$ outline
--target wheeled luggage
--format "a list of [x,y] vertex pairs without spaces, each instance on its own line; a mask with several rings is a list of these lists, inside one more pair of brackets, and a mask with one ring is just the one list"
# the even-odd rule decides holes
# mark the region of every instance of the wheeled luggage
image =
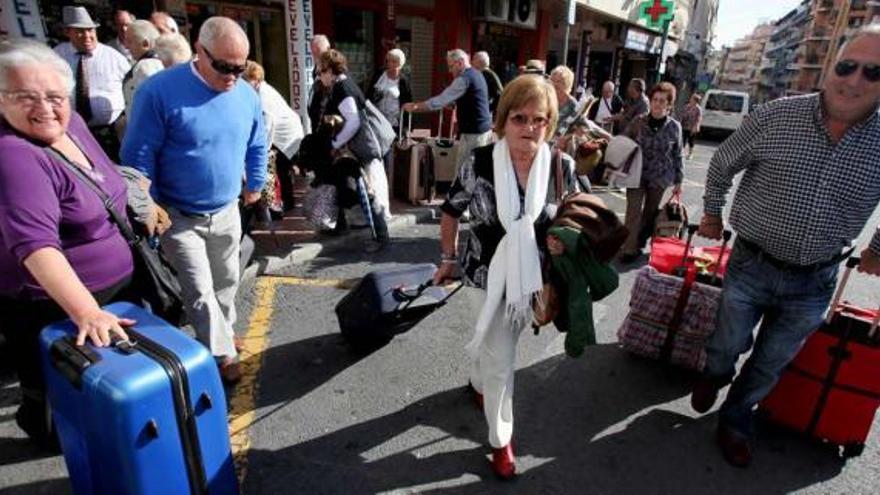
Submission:
[[238,488],[230,447],[225,395],[214,358],[204,346],[174,327],[143,309],[129,303],[119,302],[105,306],[106,310],[120,317],[136,320],[136,326],[126,329],[130,341],[118,341],[111,347],[75,346],[76,327],[69,319],[50,325],[40,333],[48,397],[74,494],[93,494],[161,495],[174,494],[237,494]]
[[694,278],[698,272],[704,274],[716,273],[719,279],[724,278],[730,253],[723,245],[703,246],[697,247],[691,246],[688,241],[674,237],[656,237],[651,238],[651,245],[649,257],[649,265],[661,273],[671,275],[676,273],[682,265],[683,256],[687,253],[687,265],[689,277]]
[[[705,345],[709,335],[715,330],[717,309],[720,302],[722,281],[717,263],[711,275],[696,269],[690,243],[698,227],[692,224],[688,229],[688,234],[678,267],[673,274],[666,274],[649,265],[640,270],[633,287],[630,304],[630,311],[618,331],[618,339],[624,349],[632,353],[696,371],[701,371],[705,365],[706,357]],[[724,256],[732,232],[725,231],[720,256]]]
[[432,199],[434,182],[432,153],[428,145],[423,141],[417,140],[412,131],[412,114],[401,110],[401,120],[399,130],[399,139],[393,150],[394,154],[392,178],[392,192],[393,196],[410,202],[415,205]]
[[354,347],[363,348],[377,347],[386,344],[396,335],[407,331],[446,303],[449,298],[460,289],[461,285],[448,292],[440,287],[433,287],[431,281],[436,269],[435,265],[429,263],[396,269],[370,272],[338,303],[335,309],[343,337]]
[[880,312],[862,309],[840,301],[853,268],[859,265],[859,259],[854,257],[849,259],[826,320],[819,329],[808,338],[795,358],[783,373],[775,387],[759,405],[759,416],[772,422],[806,434],[818,440],[842,447],[844,457],[861,455],[880,401],[880,334],[877,330]]
[[438,136],[428,140],[433,159],[433,174],[438,192],[445,192],[454,180],[457,174],[457,168],[459,148],[459,141],[455,139],[455,109],[450,120],[449,132],[448,137],[443,137],[443,111],[441,108],[438,131]]

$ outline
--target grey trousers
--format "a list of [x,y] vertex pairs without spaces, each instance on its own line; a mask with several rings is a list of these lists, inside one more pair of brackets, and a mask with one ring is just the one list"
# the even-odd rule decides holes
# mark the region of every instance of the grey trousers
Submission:
[[621,254],[636,254],[642,247],[639,241],[640,232],[655,221],[658,209],[667,188],[629,188],[626,195],[627,201],[626,205],[625,224],[630,233],[621,249]]
[[188,216],[173,208],[168,209],[173,225],[163,235],[161,241],[169,260],[177,271],[187,316],[195,330],[196,338],[208,348],[215,357],[233,357],[237,355],[233,341],[233,325],[236,319],[236,313],[234,301],[239,281],[239,253],[241,234],[241,219],[236,201],[214,214],[203,217]]
[[458,143],[458,153],[456,157],[457,161],[456,166],[456,173],[475,148],[487,145],[491,143],[494,135],[491,130],[481,134],[461,134]]

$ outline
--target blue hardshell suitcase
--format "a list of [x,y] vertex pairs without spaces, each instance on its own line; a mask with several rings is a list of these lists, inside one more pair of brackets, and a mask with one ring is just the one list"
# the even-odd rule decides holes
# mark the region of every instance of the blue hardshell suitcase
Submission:
[[117,342],[111,347],[75,346],[76,327],[69,319],[45,327],[40,334],[48,396],[74,494],[207,494],[214,495],[239,493],[230,446],[225,395],[215,360],[204,346],[173,326],[136,305],[120,302],[105,306],[106,310],[120,317],[136,320],[137,325],[127,330],[130,340]]

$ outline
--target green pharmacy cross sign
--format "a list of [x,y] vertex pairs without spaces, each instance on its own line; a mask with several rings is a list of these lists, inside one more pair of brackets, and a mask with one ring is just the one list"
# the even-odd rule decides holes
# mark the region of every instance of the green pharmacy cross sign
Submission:
[[644,19],[649,27],[656,29],[662,29],[665,23],[671,21],[674,15],[674,2],[671,0],[645,0],[639,7],[640,18]]

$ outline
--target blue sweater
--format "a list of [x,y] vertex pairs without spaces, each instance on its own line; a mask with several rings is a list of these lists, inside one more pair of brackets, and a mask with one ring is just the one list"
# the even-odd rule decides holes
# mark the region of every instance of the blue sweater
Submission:
[[186,63],[157,73],[145,81],[136,92],[121,151],[122,164],[136,167],[152,180],[151,193],[158,202],[185,212],[200,213],[214,213],[226,207],[240,195],[243,174],[246,170],[247,190],[261,191],[267,176],[267,144],[259,98],[256,92],[240,79],[230,91],[219,92],[212,89],[193,73],[192,64]]

